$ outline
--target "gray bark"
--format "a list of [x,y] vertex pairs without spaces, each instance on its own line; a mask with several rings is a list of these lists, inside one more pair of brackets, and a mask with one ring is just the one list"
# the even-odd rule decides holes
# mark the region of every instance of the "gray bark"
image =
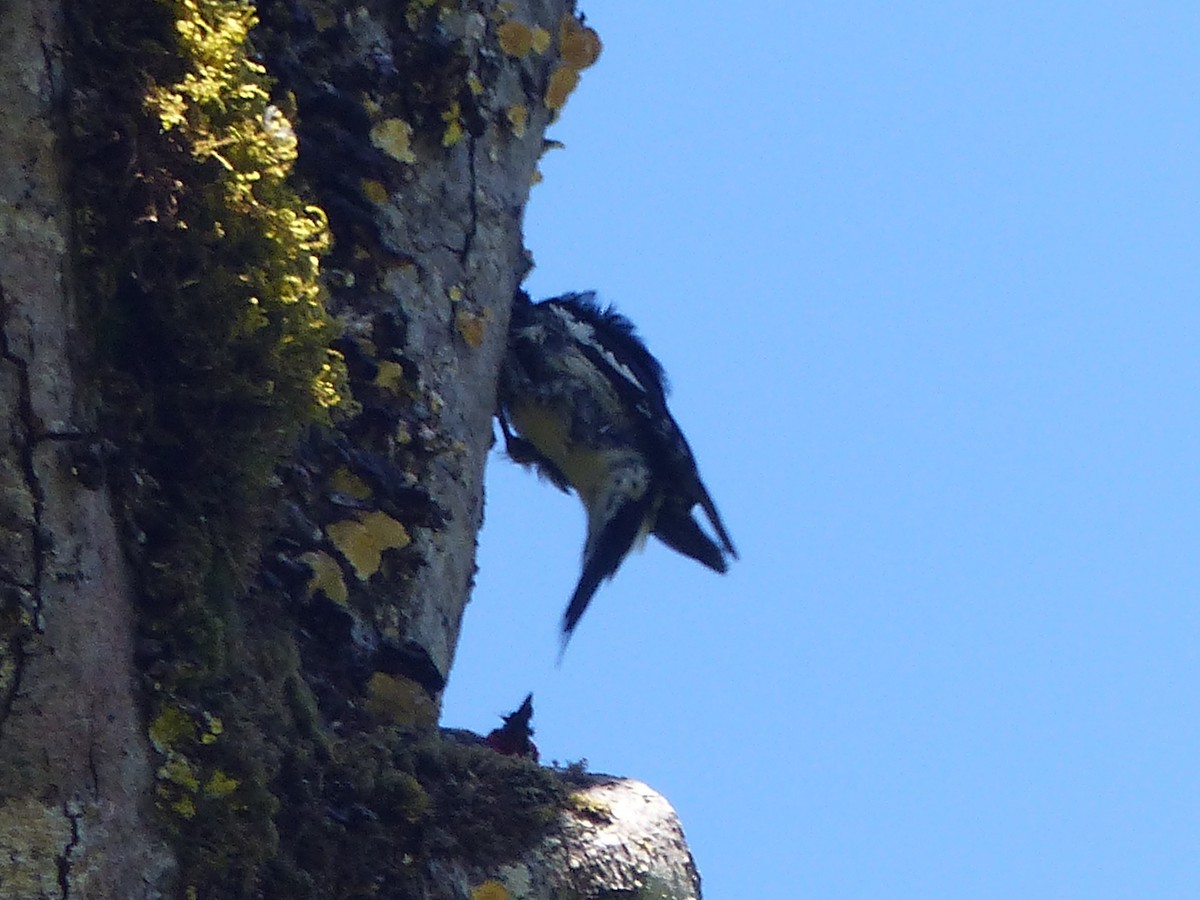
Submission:
[[88,490],[71,474],[71,455],[89,429],[78,405],[78,376],[71,353],[71,336],[76,326],[69,255],[71,215],[64,192],[61,135],[63,100],[59,60],[62,38],[59,4],[42,0],[8,0],[0,13],[0,388],[0,420],[6,423],[0,450],[0,613],[4,619],[0,668],[0,898],[130,897],[155,896],[152,886],[171,858],[147,817],[152,778],[144,729],[133,696],[131,594],[106,492]]
[[595,776],[574,795],[574,804],[563,814],[558,827],[536,850],[517,863],[500,870],[498,880],[519,900],[544,900],[606,896],[627,896],[645,900],[700,900],[700,878],[689,850],[677,815],[665,798],[641,782]]

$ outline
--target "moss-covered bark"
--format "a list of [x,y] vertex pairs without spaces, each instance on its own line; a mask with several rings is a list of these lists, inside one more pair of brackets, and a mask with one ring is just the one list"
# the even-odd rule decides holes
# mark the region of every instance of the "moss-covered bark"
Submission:
[[[461,889],[436,872],[494,866],[519,854],[553,821],[563,793],[554,776],[530,764],[441,740],[433,726],[471,576],[496,365],[503,350],[509,300],[525,266],[519,218],[541,147],[540,133],[561,101],[544,97],[567,40],[583,32],[561,8],[442,3],[338,5],[217,0],[115,0],[72,6],[71,115],[79,270],[98,430],[92,454],[117,502],[137,597],[137,655],[148,736],[155,758],[157,816],[178,860],[177,894],[201,897],[454,896]],[[542,49],[501,45],[518,15]]]
[[519,225],[546,129],[600,45],[563,0],[374,0],[354,5],[317,0],[115,0],[61,6],[55,0],[7,0],[0,32],[0,412],[8,426],[0,441],[0,897],[449,897],[586,896],[603,884],[636,891],[656,868],[633,852],[617,870],[576,849],[596,816],[559,773],[439,734],[436,713],[471,583],[498,363],[505,348],[509,302],[528,265]]

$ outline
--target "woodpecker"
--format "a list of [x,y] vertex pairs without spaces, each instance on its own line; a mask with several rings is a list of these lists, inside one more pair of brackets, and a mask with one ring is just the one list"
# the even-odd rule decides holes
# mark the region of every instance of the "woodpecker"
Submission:
[[538,763],[540,756],[538,749],[531,739],[534,732],[530,724],[533,713],[531,692],[524,700],[520,707],[511,714],[502,716],[504,724],[490,732],[484,740],[487,745],[497,752],[504,755],[523,757]]
[[[565,492],[575,491],[586,509],[588,524],[581,573],[562,620],[562,650],[601,583],[614,575],[625,557],[651,533],[676,551],[721,574],[727,570],[727,557],[737,558],[736,550],[698,471],[691,449],[666,405],[667,385],[663,369],[624,316],[597,302],[594,292],[571,293],[536,303],[519,290],[513,306],[507,351],[498,383],[498,417],[510,459],[534,469]],[[718,539],[708,536],[692,514],[699,504]]]

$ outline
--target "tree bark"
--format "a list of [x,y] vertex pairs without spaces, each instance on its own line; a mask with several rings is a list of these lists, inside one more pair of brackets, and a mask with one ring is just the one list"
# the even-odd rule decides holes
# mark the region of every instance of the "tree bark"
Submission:
[[611,780],[586,782],[438,734],[436,716],[471,585],[495,390],[513,293],[528,267],[520,224],[547,127],[600,45],[566,0],[368,2],[351,7],[313,0],[121,0],[64,7],[56,0],[0,0],[0,407],[8,424],[0,444],[0,897],[699,897],[699,882],[670,807],[643,787]]
[[70,350],[76,319],[70,258],[71,214],[63,180],[64,81],[61,67],[62,23],[59,4],[32,0],[10,0],[0,15],[0,328],[0,407],[6,427],[0,455],[0,716],[0,898],[143,896],[171,859],[149,818],[152,778],[145,732],[134,698],[132,604],[109,498],[72,477],[73,456],[92,429],[77,401],[78,372]]

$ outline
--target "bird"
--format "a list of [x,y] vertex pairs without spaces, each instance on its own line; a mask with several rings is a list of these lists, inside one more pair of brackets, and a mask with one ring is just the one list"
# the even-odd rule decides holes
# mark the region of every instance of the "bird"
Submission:
[[[497,415],[510,459],[531,468],[565,492],[574,492],[583,503],[588,521],[581,573],[562,620],[560,656],[600,585],[614,576],[624,559],[651,534],[672,549],[721,574],[738,554],[699,471],[689,444],[667,406],[668,383],[663,368],[625,316],[598,301],[594,292],[568,293],[535,303],[519,289],[513,305],[506,351],[498,380]],[[716,539],[703,529],[692,511],[699,505]]]
[[526,696],[521,706],[511,714],[502,716],[504,725],[491,731],[484,740],[487,745],[497,752],[503,755],[520,757],[530,759],[535,762],[539,761],[540,755],[537,747],[531,739],[534,732],[530,724],[533,715],[532,692]]

